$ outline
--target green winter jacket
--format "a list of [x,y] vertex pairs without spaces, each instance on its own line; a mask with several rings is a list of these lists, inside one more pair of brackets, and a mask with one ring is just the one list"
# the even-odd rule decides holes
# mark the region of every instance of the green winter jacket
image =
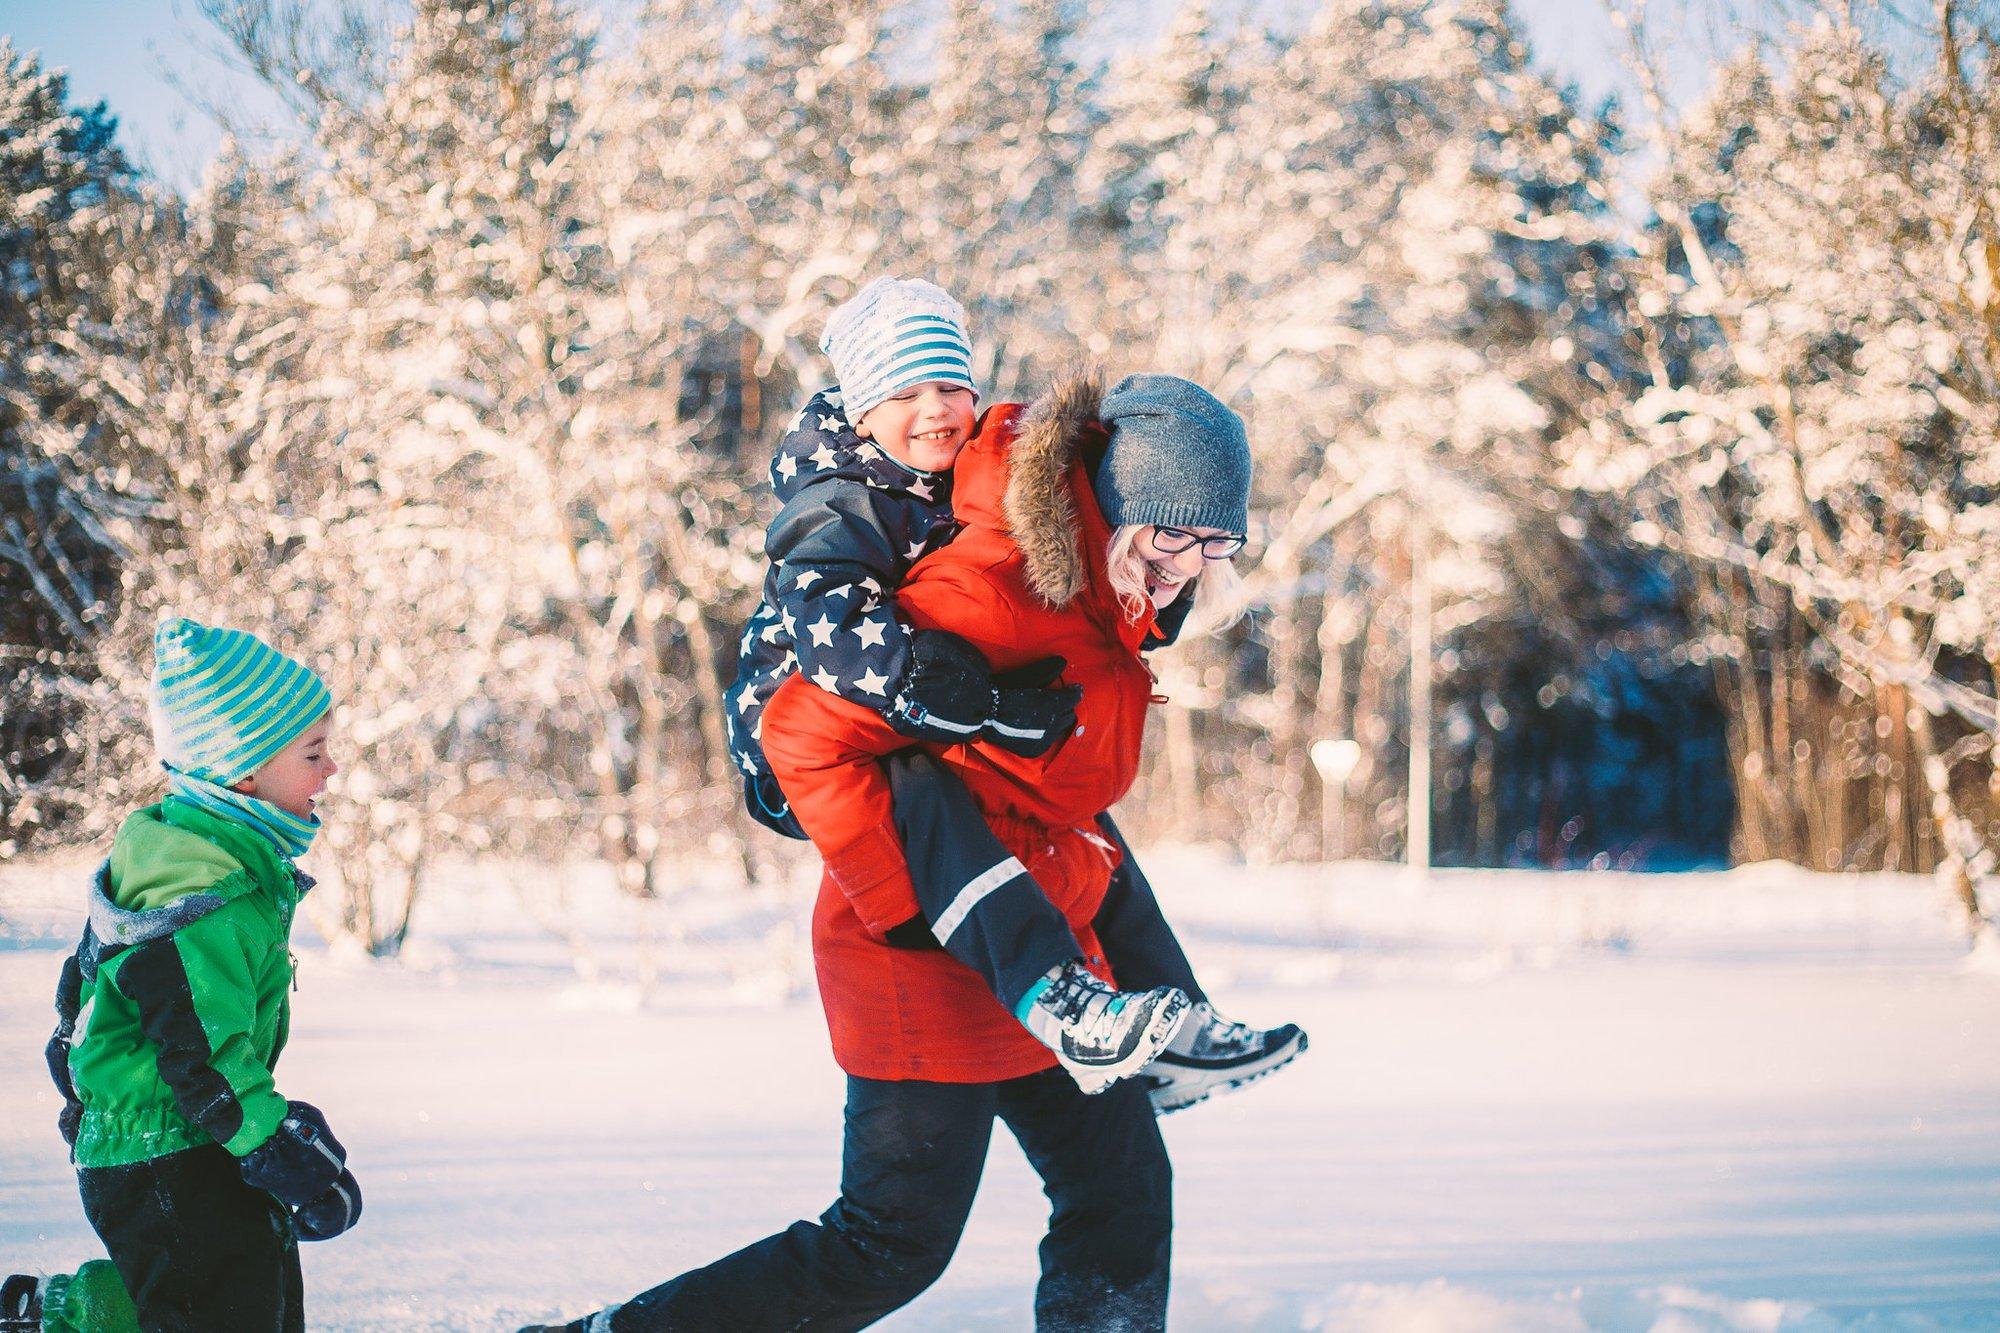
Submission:
[[86,1020],[68,1053],[68,1069],[81,1112],[72,1154],[79,1167],[121,1166],[216,1141],[239,1158],[266,1141],[286,1113],[286,1101],[274,1088],[272,1070],[287,1037],[293,968],[288,938],[299,897],[310,883],[261,833],[172,797],[126,818],[92,887],[89,927],[75,963]]

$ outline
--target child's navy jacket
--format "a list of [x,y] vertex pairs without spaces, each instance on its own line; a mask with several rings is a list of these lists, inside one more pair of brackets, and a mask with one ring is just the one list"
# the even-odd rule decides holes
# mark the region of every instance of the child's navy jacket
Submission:
[[754,814],[782,819],[786,809],[761,750],[763,707],[779,684],[796,672],[832,693],[882,713],[893,703],[907,669],[908,628],[895,615],[893,593],[919,558],[950,541],[956,529],[950,506],[952,475],[910,469],[856,434],[845,419],[839,390],[830,387],[814,395],[783,437],[771,466],[771,483],[783,507],[766,532],[769,566],[761,604],[742,633],[737,678],[726,698],[731,757],[744,778]]

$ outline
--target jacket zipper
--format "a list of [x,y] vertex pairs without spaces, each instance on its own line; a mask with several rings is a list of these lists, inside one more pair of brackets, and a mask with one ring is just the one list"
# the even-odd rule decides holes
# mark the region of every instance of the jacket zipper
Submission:
[[281,906],[288,961],[291,971],[291,990],[294,995],[300,992],[297,953],[290,948],[290,936],[298,905],[313,881],[295,866],[288,864],[294,890],[291,899]]

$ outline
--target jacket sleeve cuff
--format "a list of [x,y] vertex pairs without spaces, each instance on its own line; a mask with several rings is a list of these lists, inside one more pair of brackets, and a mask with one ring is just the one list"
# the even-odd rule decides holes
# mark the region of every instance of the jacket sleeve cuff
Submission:
[[823,857],[828,874],[849,902],[865,929],[879,940],[891,930],[920,913],[902,846],[891,827],[878,825]]
[[242,1124],[238,1131],[221,1145],[235,1157],[241,1158],[264,1144],[277,1130],[288,1111],[288,1102],[273,1090],[268,1090],[242,1101]]

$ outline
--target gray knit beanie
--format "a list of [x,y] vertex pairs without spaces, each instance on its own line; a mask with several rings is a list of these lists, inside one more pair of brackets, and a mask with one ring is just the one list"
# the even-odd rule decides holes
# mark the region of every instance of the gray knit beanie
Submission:
[[1252,460],[1243,420],[1198,384],[1175,376],[1138,374],[1125,377],[1102,398],[1097,414],[1109,433],[1109,444],[1093,478],[1093,488],[1104,517],[1112,526],[1149,525],[1215,529],[1241,535],[1247,532]]

